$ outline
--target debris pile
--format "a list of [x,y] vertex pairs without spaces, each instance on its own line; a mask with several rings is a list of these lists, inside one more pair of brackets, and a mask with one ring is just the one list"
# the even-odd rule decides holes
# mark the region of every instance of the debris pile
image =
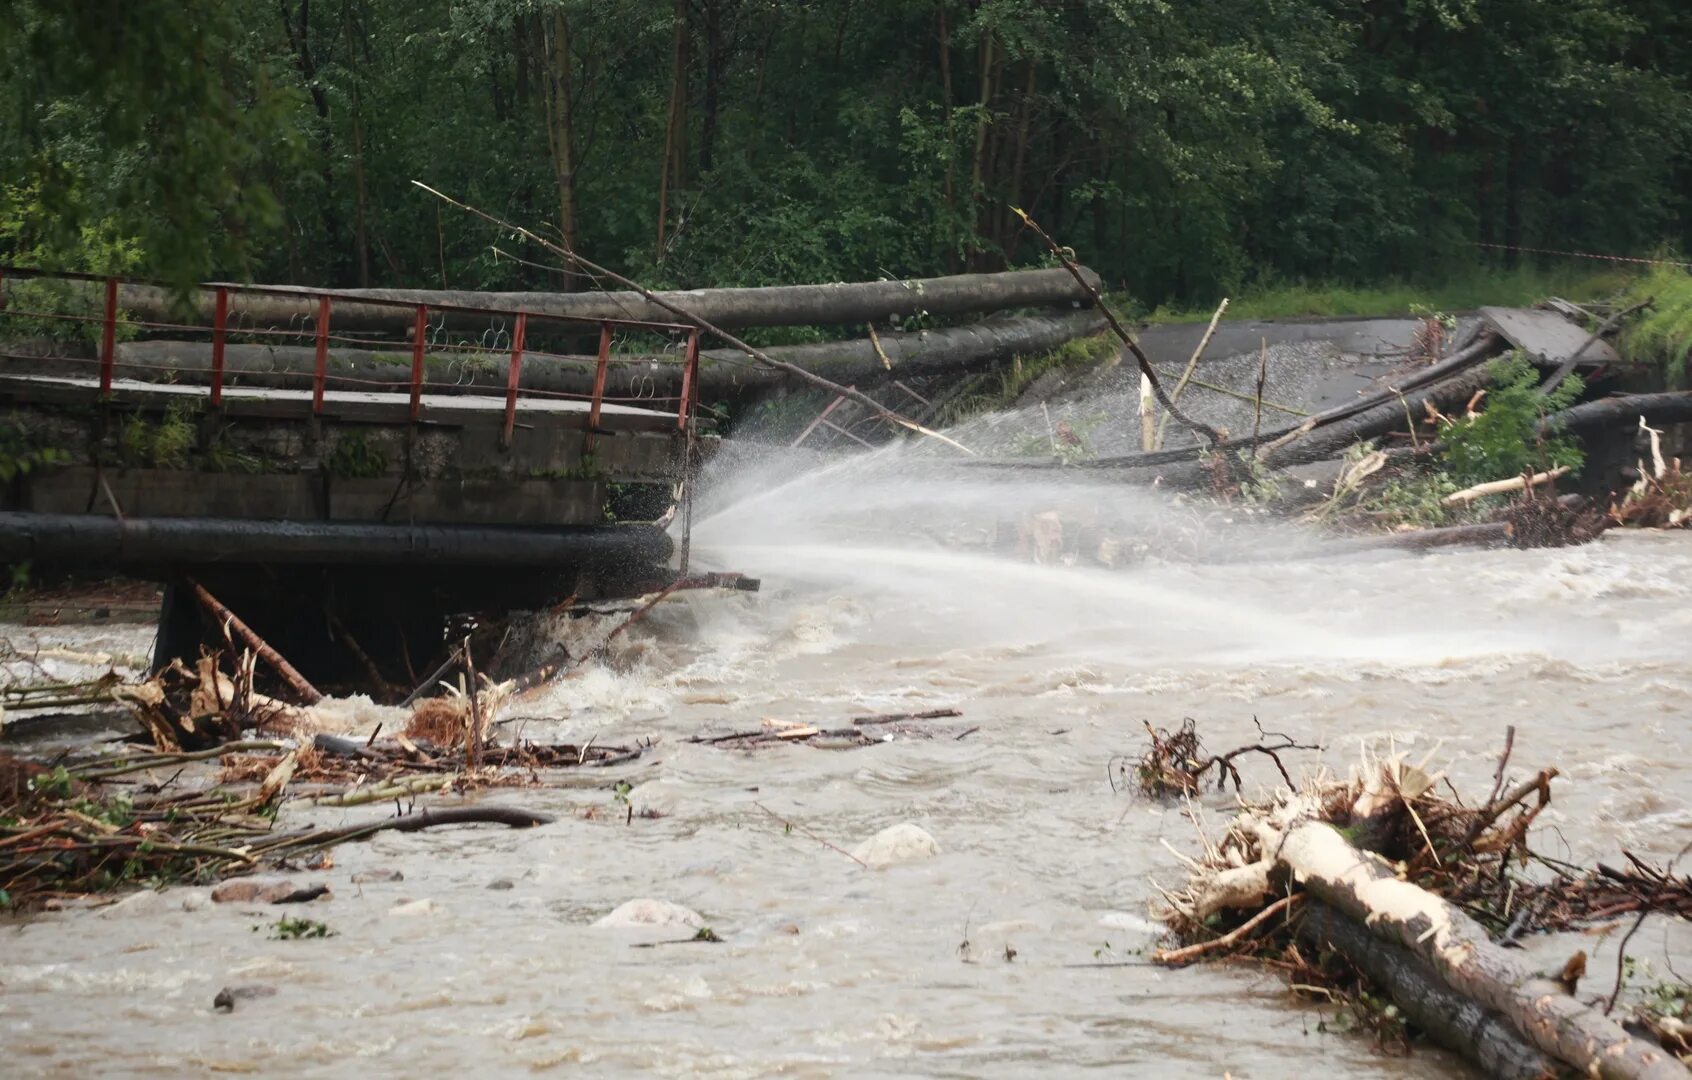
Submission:
[[[1491,791],[1479,805],[1466,805],[1442,778],[1397,758],[1365,759],[1349,779],[1320,778],[1247,802],[1214,842],[1201,827],[1202,853],[1191,859],[1185,885],[1164,891],[1166,923],[1180,944],[1155,953],[1153,960],[1171,966],[1233,958],[1248,959],[1283,973],[1299,991],[1351,1002],[1370,1021],[1402,1038],[1405,1025],[1473,1060],[1490,1074],[1523,1077],[1555,1074],[1567,1068],[1602,1076],[1685,1077],[1682,1021],[1647,1008],[1631,1028],[1611,1016],[1622,982],[1606,998],[1577,993],[1586,958],[1582,950],[1555,977],[1531,970],[1505,946],[1525,934],[1580,928],[1624,915],[1687,914],[1692,906],[1692,879],[1627,855],[1629,868],[1585,870],[1536,853],[1529,845],[1530,828],[1549,803],[1556,769],[1544,769],[1507,788],[1508,742]],[[1204,760],[1191,724],[1173,734],[1159,731],[1139,770],[1143,788],[1156,792],[1197,790],[1197,777],[1227,757]]]

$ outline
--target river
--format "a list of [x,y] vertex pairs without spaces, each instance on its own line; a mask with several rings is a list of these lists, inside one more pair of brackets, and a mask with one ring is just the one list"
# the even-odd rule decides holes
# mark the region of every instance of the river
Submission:
[[[1616,857],[1622,847],[1662,861],[1692,841],[1692,770],[1682,749],[1692,680],[1692,535],[1618,532],[1573,550],[1392,553],[1221,565],[1148,557],[1122,569],[1036,564],[991,542],[996,523],[1048,510],[1182,519],[1143,495],[1023,479],[956,486],[909,465],[866,469],[861,463],[792,482],[746,470],[700,513],[694,564],[761,576],[762,593],[694,595],[661,606],[600,665],[520,706],[529,736],[618,743],[654,737],[659,749],[636,766],[484,797],[557,814],[556,824],[519,832],[484,827],[395,835],[334,849],[331,869],[297,874],[334,890],[305,909],[205,904],[202,890],[180,889],[0,924],[0,1034],[7,1075],[502,1075],[549,1071],[628,1076],[1015,1076],[1104,1070],[1173,1076],[1453,1076],[1463,1067],[1435,1050],[1391,1057],[1343,1027],[1333,1010],[1295,1002],[1276,977],[1232,966],[1166,971],[1146,965],[1155,882],[1176,883],[1195,828],[1181,810],[1112,787],[1111,760],[1144,749],[1144,723],[1170,728],[1190,716],[1213,749],[1256,741],[1254,721],[1324,747],[1288,761],[1345,770],[1365,748],[1425,758],[1477,799],[1490,784],[1506,725],[1516,725],[1515,774],[1553,764],[1564,772],[1537,835],[1551,853],[1579,860]],[[789,720],[836,727],[853,715],[958,708],[945,736],[847,750],[785,745],[748,753],[682,742],[689,735]],[[694,909],[723,942],[634,946],[691,936],[691,929],[610,929],[593,923],[625,901],[650,896]],[[869,872],[838,851],[901,821],[927,829],[939,855]],[[1630,951],[1692,971],[1692,934],[1651,921]],[[275,941],[262,930],[281,913],[326,921],[333,938]],[[1614,976],[1615,935],[1580,938],[1599,990]],[[210,1006],[222,986],[274,988],[221,1015]],[[374,809],[288,811],[289,820],[357,821]],[[1533,943],[1551,967],[1578,946],[1565,938]],[[404,880],[354,884],[354,874],[397,869]],[[1232,797],[1205,797],[1212,828]],[[1274,782],[1273,770],[1250,765],[1248,785]]]

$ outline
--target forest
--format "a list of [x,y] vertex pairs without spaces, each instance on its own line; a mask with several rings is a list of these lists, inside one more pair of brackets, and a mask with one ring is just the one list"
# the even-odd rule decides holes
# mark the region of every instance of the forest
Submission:
[[681,287],[860,280],[1046,264],[1050,257],[1012,212],[1021,206],[1138,305],[1204,305],[1242,288],[1300,281],[1379,283],[1514,266],[1544,250],[1653,255],[1692,247],[1692,10],[1678,0],[524,0],[136,0],[0,0],[0,254],[6,261],[168,278],[496,289],[585,288],[537,250],[497,239],[411,185],[416,179],[546,233],[651,285]]

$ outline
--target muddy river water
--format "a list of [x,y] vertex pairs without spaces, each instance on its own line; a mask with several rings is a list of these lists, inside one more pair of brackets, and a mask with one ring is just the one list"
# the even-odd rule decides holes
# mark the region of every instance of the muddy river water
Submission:
[[[303,911],[336,931],[323,940],[271,941],[261,929],[279,910],[209,903],[187,888],[0,925],[0,1075],[508,1075],[550,1071],[633,1076],[1013,1076],[1103,1070],[1162,1076],[1451,1076],[1463,1067],[1434,1051],[1386,1057],[1319,1007],[1292,1002],[1277,978],[1234,967],[1163,971],[1142,962],[1159,931],[1147,918],[1156,880],[1176,882],[1194,827],[1180,809],[1111,788],[1108,763],[1144,748],[1143,722],[1170,727],[1191,716],[1212,747],[1256,741],[1252,720],[1324,746],[1299,764],[1346,769],[1365,747],[1429,758],[1460,790],[1485,794],[1508,723],[1517,726],[1516,772],[1556,764],[1564,774],[1539,836],[1552,853],[1584,861],[1631,851],[1665,860],[1692,840],[1692,774],[1685,735],[1692,690],[1692,536],[1628,532],[1576,549],[1368,555],[1225,565],[1148,560],[1118,570],[1053,565],[946,544],[898,524],[914,513],[964,532],[985,517],[1035,510],[1059,495],[1029,484],[950,501],[938,485],[837,480],[761,493],[698,524],[695,563],[760,575],[761,594],[695,595],[659,608],[612,660],[520,706],[532,738],[660,741],[657,752],[631,767],[483,797],[555,813],[556,823],[525,832],[483,827],[394,835],[335,849],[333,868],[298,875],[334,889]],[[837,726],[852,715],[959,708],[951,735],[847,750],[785,745],[748,754],[680,741],[700,731],[755,727],[766,718]],[[689,928],[618,929],[593,923],[631,898],[661,899],[696,911],[723,943],[638,945],[690,936]],[[927,829],[941,849],[934,857],[868,872],[838,851],[902,821]],[[1692,971],[1692,937],[1651,921],[1630,951]],[[1595,973],[1615,970],[1615,935],[1582,939]],[[273,988],[219,1015],[211,999],[225,985]],[[318,821],[360,820],[375,809],[309,811]],[[1567,941],[1535,944],[1551,966],[1575,947]],[[355,873],[397,869],[403,880],[354,884]],[[661,813],[628,821],[616,780],[635,809]],[[1065,499],[1120,499],[1120,493],[1079,491]],[[1248,784],[1277,779],[1252,765]]]

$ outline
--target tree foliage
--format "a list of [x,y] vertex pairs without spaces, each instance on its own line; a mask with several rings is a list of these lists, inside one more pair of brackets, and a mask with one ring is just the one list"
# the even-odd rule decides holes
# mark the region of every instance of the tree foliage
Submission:
[[1482,412],[1442,424],[1440,434],[1446,446],[1444,455],[1452,477],[1461,484],[1476,484],[1564,466],[1578,472],[1585,458],[1578,442],[1566,432],[1554,430],[1540,435],[1537,427],[1543,419],[1574,404],[1584,388],[1579,376],[1570,375],[1546,395],[1538,392],[1540,373],[1522,354],[1516,353],[1494,362],[1491,374],[1495,387],[1487,393]]
[[989,269],[1043,258],[1008,209],[1023,205],[1091,265],[1148,304],[1200,301],[1261,280],[1405,278],[1537,247],[1637,252],[1692,243],[1692,13],[1672,0],[1002,0],[133,0],[0,0],[0,255],[96,265],[119,238],[134,245],[148,271],[181,280],[218,275],[338,285],[584,286],[461,218],[445,215],[408,181],[419,179],[511,218],[553,230],[593,255],[666,285],[757,284]]

